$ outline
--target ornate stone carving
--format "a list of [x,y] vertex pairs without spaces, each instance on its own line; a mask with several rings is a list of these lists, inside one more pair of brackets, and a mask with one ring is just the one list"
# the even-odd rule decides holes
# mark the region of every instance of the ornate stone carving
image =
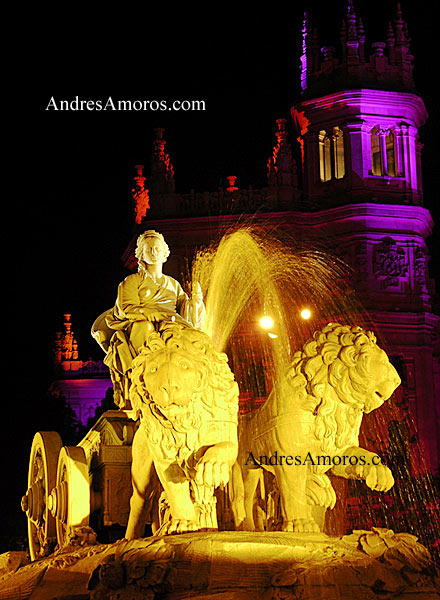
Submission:
[[424,249],[419,246],[417,246],[414,251],[414,276],[415,284],[423,291],[427,292],[428,270],[428,256]]
[[144,165],[136,165],[137,175],[133,178],[135,187],[132,190],[132,194],[134,206],[135,220],[137,224],[141,223],[147,212],[150,207],[149,200],[149,190],[145,188],[145,182],[146,178],[143,174]]
[[152,194],[160,194],[173,193],[175,188],[174,179],[174,169],[169,154],[165,152],[166,141],[164,137],[165,130],[162,128],[157,128],[154,130],[155,134],[155,138],[153,142],[153,151],[151,163],[151,186]]
[[64,314],[64,320],[65,333],[59,332],[56,335],[54,354],[55,365],[59,366],[64,361],[78,360],[78,344],[74,336],[72,329],[71,314]]
[[399,285],[399,279],[405,277],[408,273],[408,260],[404,249],[398,246],[395,241],[390,238],[384,238],[381,242],[374,247],[373,262],[373,272],[377,279],[382,279],[386,287]]
[[413,572],[419,572],[429,567],[432,561],[430,554],[424,546],[419,543],[416,536],[406,533],[396,533],[392,530],[379,527],[373,527],[371,531],[363,530],[356,530],[350,535],[345,536],[342,538],[344,542],[353,543],[361,550],[369,556],[377,559],[381,559],[395,569],[400,571],[401,569],[409,567]]
[[259,409],[240,418],[240,440],[238,457],[233,469],[232,480],[233,495],[232,506],[236,527],[251,530],[255,529],[253,515],[254,495],[262,467],[275,475],[280,494],[284,531],[312,532],[320,530],[312,517],[312,505],[333,508],[335,501],[335,493],[326,474],[331,468],[334,475],[364,479],[371,489],[385,491],[391,488],[394,482],[391,472],[375,454],[359,447],[358,437],[363,414],[370,412],[383,404],[400,384],[400,378],[384,352],[377,346],[374,335],[357,327],[342,326],[332,323],[316,333],[294,356],[286,377],[277,383],[265,404]]
[[268,160],[267,166],[268,168],[268,181],[269,185],[280,185],[297,186],[297,170],[296,163],[292,155],[292,150],[287,138],[287,131],[286,129],[287,119],[277,119],[277,130],[275,134],[278,143],[274,146],[272,155]]
[[91,429],[86,435],[84,439],[80,442],[84,450],[87,460],[90,460],[93,455],[100,453],[101,447],[103,443],[108,443],[108,441],[104,440],[104,436],[100,432],[95,429]]
[[122,541],[112,545],[79,546],[23,567],[0,580],[0,595],[6,599],[18,598],[17,591],[23,592],[20,597],[56,598],[63,600],[80,597],[94,600],[197,599],[215,598],[219,600],[234,598],[246,599],[333,598],[340,600],[369,600],[373,598],[413,598],[429,600],[438,596],[438,570],[424,547],[419,544],[414,536],[396,533],[385,529],[375,528],[371,531],[355,531],[352,535],[339,538],[330,538],[322,534],[266,533],[223,532],[214,536],[210,532],[131,541]]

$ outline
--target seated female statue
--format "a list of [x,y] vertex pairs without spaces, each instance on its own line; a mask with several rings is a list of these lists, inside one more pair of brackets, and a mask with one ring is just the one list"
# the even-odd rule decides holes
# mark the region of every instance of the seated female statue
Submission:
[[138,261],[138,272],[128,276],[119,284],[115,306],[98,317],[92,328],[92,334],[107,354],[104,363],[109,366],[114,388],[114,401],[120,408],[131,409],[128,394],[130,382],[129,375],[133,358],[137,355],[150,333],[159,327],[161,323],[168,321],[177,321],[188,327],[202,328],[205,315],[205,310],[200,286],[196,282],[190,299],[178,281],[162,272],[162,268],[170,253],[169,248],[161,234],[149,229],[138,237],[135,254]]

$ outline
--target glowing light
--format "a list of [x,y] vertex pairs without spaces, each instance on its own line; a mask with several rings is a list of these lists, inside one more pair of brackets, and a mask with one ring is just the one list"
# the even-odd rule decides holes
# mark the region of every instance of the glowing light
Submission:
[[274,339],[278,338],[278,335],[272,332],[269,332],[268,335],[270,338]]
[[311,316],[311,311],[308,309],[303,309],[300,314],[301,316],[304,320],[308,320]]
[[264,329],[270,329],[273,327],[274,323],[273,319],[269,316],[265,315],[262,317],[261,317],[259,322],[260,326]]

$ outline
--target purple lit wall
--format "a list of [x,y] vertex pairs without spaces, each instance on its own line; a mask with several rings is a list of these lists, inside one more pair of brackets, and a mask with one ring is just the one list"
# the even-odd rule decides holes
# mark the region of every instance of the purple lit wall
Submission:
[[51,391],[59,394],[65,398],[67,403],[73,410],[78,420],[82,425],[86,426],[89,418],[94,418],[96,409],[100,406],[102,401],[105,397],[108,390],[113,388],[110,378],[106,379],[85,377],[86,378],[64,379],[58,379],[54,381],[51,387]]

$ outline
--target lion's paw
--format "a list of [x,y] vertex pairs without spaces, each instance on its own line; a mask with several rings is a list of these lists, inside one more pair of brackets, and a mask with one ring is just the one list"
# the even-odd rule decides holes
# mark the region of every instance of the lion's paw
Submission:
[[182,519],[173,519],[162,524],[162,525],[157,531],[154,535],[168,535],[184,533],[194,531],[198,531],[200,528],[194,520]]
[[311,518],[299,518],[289,521],[284,521],[282,528],[282,531],[288,532],[303,533],[319,533],[320,530],[316,522]]
[[363,475],[366,485],[372,490],[384,492],[388,491],[394,484],[394,478],[391,471],[387,466],[382,464],[378,465],[370,465],[363,468]]

